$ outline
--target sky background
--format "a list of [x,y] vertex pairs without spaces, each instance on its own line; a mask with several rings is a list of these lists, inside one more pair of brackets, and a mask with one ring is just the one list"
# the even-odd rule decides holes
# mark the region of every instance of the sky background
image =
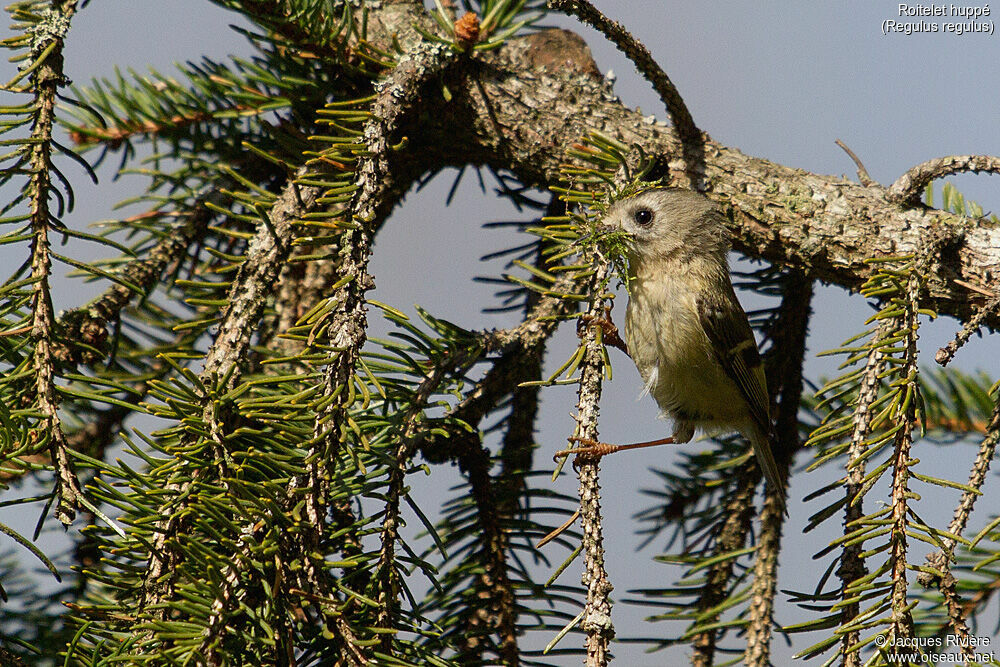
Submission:
[[[967,153],[999,154],[1000,37],[987,34],[881,34],[884,20],[901,20],[896,2],[724,2],[700,3],[616,2],[605,0],[594,3],[644,42],[677,86],[699,127],[720,142],[752,155],[813,172],[854,176],[855,166],[834,141],[840,138],[860,156],[873,178],[887,186],[911,166],[934,157]],[[492,300],[493,287],[472,281],[473,276],[502,274],[502,262],[479,262],[480,256],[524,241],[508,229],[482,229],[482,222],[525,218],[489,188],[482,194],[474,177],[465,177],[450,208],[441,205],[455,174],[445,171],[418,193],[411,193],[378,237],[371,269],[378,287],[371,296],[415,315],[414,304],[471,329],[513,325],[514,316],[483,314],[478,307]],[[241,18],[208,3],[191,0],[103,0],[91,3],[75,16],[67,41],[66,72],[78,86],[95,77],[114,77],[114,67],[170,72],[177,61],[251,54],[249,44],[228,26]],[[658,486],[651,467],[670,469],[675,456],[670,447],[610,458],[601,466],[607,562],[617,601],[613,616],[619,637],[680,631],[679,626],[645,625],[643,611],[622,602],[632,588],[666,586],[678,573],[651,560],[665,545],[655,542],[641,551],[633,514],[650,503],[641,491]],[[839,477],[837,470],[803,471],[812,454],[801,452],[792,478],[779,589],[810,590],[828,560],[813,561],[811,555],[840,531],[836,519],[806,537],[800,534],[810,515],[825,505],[823,499],[803,503],[804,492]],[[670,434],[650,398],[637,399],[641,384],[631,361],[613,350],[614,380],[606,385],[602,402],[601,437],[612,442],[632,442]],[[808,343],[807,373],[814,379],[834,371],[836,362],[815,355],[859,331],[871,309],[838,287],[819,288]],[[615,71],[617,93],[625,104],[666,119],[660,100],[623,57],[598,34],[565,17],[552,16],[544,22],[577,31],[586,39],[602,72]],[[113,215],[112,204],[138,192],[145,180],[131,175],[113,182],[113,159],[102,169],[99,187],[70,170],[77,193],[78,207],[63,221],[77,229]],[[544,389],[536,461],[543,468],[571,432],[574,387]],[[976,449],[960,444],[949,447],[917,446],[918,471],[965,481]],[[442,490],[459,481],[457,471],[444,466],[427,478],[411,477],[414,495],[425,507],[442,502]],[[967,197],[979,201],[987,211],[1000,210],[997,176],[964,176],[951,179]],[[619,665],[653,666],[685,661],[685,647],[646,656],[638,646],[615,644]],[[983,368],[996,377],[995,345],[975,338],[958,356],[954,365],[967,371]],[[924,486],[918,511],[929,522],[946,523],[958,495]],[[934,351],[949,340],[960,325],[944,318],[921,329],[920,349],[925,366],[931,366]],[[69,307],[91,298],[97,287],[66,281],[57,285],[57,308]],[[561,364],[577,343],[570,326],[558,333],[546,362],[550,370]],[[0,520],[29,534],[38,515],[4,507]],[[806,613],[781,601],[775,616],[784,625],[808,619]],[[28,247],[0,247],[0,263],[22,262]],[[794,650],[775,639],[775,664],[789,663]],[[553,487],[575,494],[575,478],[565,475]],[[47,551],[61,542],[58,530],[50,532],[40,542]],[[579,581],[579,562],[563,575],[563,582]],[[820,636],[799,636],[792,641],[801,650]],[[993,636],[993,622],[980,625],[979,636]],[[373,332],[386,331],[373,312]],[[983,512],[973,516],[973,529],[983,525]],[[743,295],[747,309],[763,303]],[[616,313],[623,317],[625,298],[621,295]],[[552,664],[580,664],[575,656]],[[558,564],[563,553],[546,554]],[[0,72],[9,79],[14,66]]]

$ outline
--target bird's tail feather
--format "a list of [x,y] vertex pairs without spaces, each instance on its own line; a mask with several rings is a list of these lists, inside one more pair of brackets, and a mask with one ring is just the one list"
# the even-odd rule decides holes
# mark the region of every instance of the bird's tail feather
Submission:
[[785,480],[777,465],[772,452],[773,437],[763,433],[755,428],[749,438],[756,458],[765,478],[770,486],[776,491],[782,513],[788,514],[785,502]]

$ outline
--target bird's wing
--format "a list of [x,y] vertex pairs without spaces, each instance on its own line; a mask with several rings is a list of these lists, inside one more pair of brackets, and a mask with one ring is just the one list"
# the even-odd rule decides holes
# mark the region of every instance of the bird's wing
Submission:
[[759,465],[769,484],[776,490],[779,504],[783,512],[787,512],[783,496],[784,479],[774,459],[771,446],[774,441],[773,432],[769,416],[769,401],[762,361],[745,312],[740,307],[731,284],[727,279],[724,290],[703,293],[697,302],[700,321],[726,374],[734,381],[745,400],[756,429],[751,433],[743,434],[749,438]]
[[745,312],[740,307],[731,284],[726,280],[724,291],[709,290],[702,293],[697,300],[698,313],[701,324],[714,349],[717,359],[727,375],[734,381],[747,404],[752,419],[763,434],[768,434],[772,431],[769,415],[769,401],[765,375],[757,346]]

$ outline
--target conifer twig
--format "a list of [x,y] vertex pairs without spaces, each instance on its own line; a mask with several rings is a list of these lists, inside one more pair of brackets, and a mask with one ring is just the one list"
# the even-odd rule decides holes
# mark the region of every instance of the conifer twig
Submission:
[[902,423],[894,438],[892,464],[891,502],[892,506],[889,560],[891,583],[891,605],[893,650],[904,650],[905,643],[897,640],[913,637],[914,626],[907,594],[908,588],[906,574],[908,568],[907,545],[908,508],[911,495],[909,489],[909,468],[913,461],[909,455],[913,441],[912,430],[916,417],[917,339],[918,317],[917,308],[920,277],[915,268],[909,275],[904,296],[907,301],[904,314],[901,318],[905,349],[905,361],[899,372],[900,377],[905,379],[906,385],[902,391],[913,392],[911,399],[899,412],[897,417]]
[[[880,384],[879,377],[884,366],[884,354],[878,342],[892,331],[893,320],[886,320],[876,331],[873,337],[853,414],[853,428],[849,450],[845,487],[846,501],[845,506],[844,533],[848,534],[855,530],[856,522],[864,516],[863,499],[857,497],[862,488],[865,476],[864,443],[870,433],[873,405],[878,397]],[[845,545],[841,557],[841,564],[836,573],[842,582],[841,595],[845,600],[853,595],[849,590],[850,586],[868,572],[860,555],[863,550],[862,542]],[[848,651],[860,640],[859,630],[852,630],[844,634],[842,642],[842,667],[861,667],[861,654],[857,651]],[[860,610],[858,601],[845,604],[841,612],[841,627],[850,624],[857,616]]]
[[954,357],[956,353],[982,326],[988,316],[1000,307],[1000,295],[996,295],[978,311],[963,327],[947,345],[939,349],[935,355],[935,361],[942,366],[946,366]]
[[[712,667],[715,663],[715,653],[719,628],[712,627],[721,615],[718,606],[729,596],[729,583],[733,574],[736,558],[718,558],[706,571],[703,585],[695,605],[699,618],[696,625],[708,627],[696,631],[691,640],[692,653],[691,664],[695,667]],[[749,534],[754,513],[753,497],[761,476],[756,461],[750,460],[735,470],[736,486],[731,495],[725,498],[719,515],[722,520],[717,525],[715,535],[715,546],[711,557],[719,557],[742,548]]]
[[[918,577],[918,582],[927,587],[935,584],[941,593],[948,611],[951,633],[959,638],[959,644],[964,655],[968,658],[974,653],[974,645],[968,641],[970,632],[966,619],[971,607],[962,601],[957,588],[957,580],[951,572],[952,553],[956,540],[945,534],[940,539],[945,549],[928,554],[926,558],[927,564],[942,574],[936,575],[923,571]],[[966,489],[963,493],[948,529],[950,535],[961,535],[966,527],[980,491],[985,481],[1000,438],[1000,401],[994,407],[992,416],[969,477],[967,486],[976,492]]]
[[33,238],[31,253],[31,272],[33,287],[31,330],[31,338],[34,342],[33,356],[35,392],[41,427],[35,434],[38,441],[47,443],[55,472],[56,516],[65,526],[72,523],[76,511],[86,504],[78,477],[70,460],[69,448],[59,413],[59,394],[56,382],[56,323],[49,280],[51,275],[51,254],[49,234],[54,218],[49,206],[49,200],[53,195],[52,170],[53,128],[55,120],[55,106],[59,88],[66,84],[62,55],[65,33],[78,3],[72,1],[54,4],[36,27],[31,55],[35,62],[21,72],[31,71],[30,88],[34,93],[35,116],[31,131],[30,156],[30,227]]
[[[519,649],[517,641],[517,619],[518,615],[516,595],[508,574],[507,560],[508,538],[502,524],[505,517],[504,498],[497,493],[498,480],[494,480],[489,473],[490,461],[489,452],[481,446],[462,459],[478,511],[477,522],[482,531],[481,544],[485,559],[482,572],[476,575],[479,580],[478,587],[490,596],[485,609],[481,609],[481,613],[470,614],[472,626],[486,623],[486,631],[495,631],[499,638],[499,656],[503,664],[516,665],[519,661]],[[472,627],[465,632],[467,651],[474,653],[477,663],[483,660],[482,652],[485,643],[476,639],[484,630]]]
[[[352,381],[355,365],[367,336],[367,321],[364,294],[375,285],[368,271],[373,231],[378,222],[387,214],[406,188],[392,176],[393,148],[401,122],[419,106],[423,85],[437,77],[458,58],[457,54],[439,45],[419,42],[377,87],[378,94],[371,107],[371,115],[362,132],[368,155],[360,161],[356,174],[357,191],[351,203],[351,218],[360,223],[358,227],[344,233],[341,245],[339,268],[342,276],[352,278],[330,297],[337,305],[329,327],[328,344],[340,352],[324,371],[323,395],[337,397],[316,421],[316,432],[326,451],[317,459],[329,461],[339,445],[339,437],[348,407],[346,393],[339,390]],[[398,501],[407,462],[412,455],[415,445],[413,438],[403,433],[390,475],[387,505],[381,529],[382,546],[375,575],[380,578],[379,605],[376,626],[386,631],[380,635],[381,651],[388,655],[392,654],[393,630],[399,589],[394,582],[396,541],[398,536]],[[310,511],[323,521],[321,494],[314,494]],[[325,484],[318,468],[312,475],[321,490]]]
[[[586,636],[586,667],[604,667],[609,661],[609,643],[615,634],[612,622],[610,594],[613,588],[604,565],[604,554],[599,478],[599,459],[578,456],[574,464],[578,469],[581,525],[583,536],[584,570],[582,582],[588,593],[582,623]],[[586,327],[582,333],[584,352],[580,370],[575,437],[593,440],[598,440],[598,419],[603,376],[605,372],[603,347],[595,327]],[[591,294],[599,289],[611,268],[602,261],[596,269],[591,281]],[[604,313],[604,298],[594,297],[587,313],[599,318]]]
[[[232,199],[221,192],[232,184],[220,184],[191,212],[187,222],[169,231],[141,257],[126,262],[116,273],[126,282],[139,288],[137,292],[118,282],[111,286],[100,296],[85,306],[67,311],[60,318],[60,324],[67,326],[73,325],[78,329],[82,326],[75,321],[82,315],[95,319],[102,326],[119,319],[121,311],[133,300],[147,295],[166,270],[182,260],[183,255],[201,238],[215,214],[205,203],[221,207],[227,206]],[[155,210],[148,215],[156,215]]]

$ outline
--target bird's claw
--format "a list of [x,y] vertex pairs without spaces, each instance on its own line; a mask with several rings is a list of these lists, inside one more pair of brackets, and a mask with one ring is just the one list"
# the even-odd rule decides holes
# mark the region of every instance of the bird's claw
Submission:
[[580,446],[562,450],[556,452],[553,458],[557,461],[561,458],[573,455],[580,457],[591,459],[598,459],[606,455],[617,451],[618,446],[586,438],[573,436],[568,441],[578,443]]
[[602,339],[604,344],[608,346],[614,347],[628,354],[627,345],[621,337],[618,329],[611,319],[611,305],[604,307],[604,314],[600,316],[584,313],[579,316],[577,330],[578,336],[582,337],[585,330],[588,326],[594,326],[599,327],[602,333]]

